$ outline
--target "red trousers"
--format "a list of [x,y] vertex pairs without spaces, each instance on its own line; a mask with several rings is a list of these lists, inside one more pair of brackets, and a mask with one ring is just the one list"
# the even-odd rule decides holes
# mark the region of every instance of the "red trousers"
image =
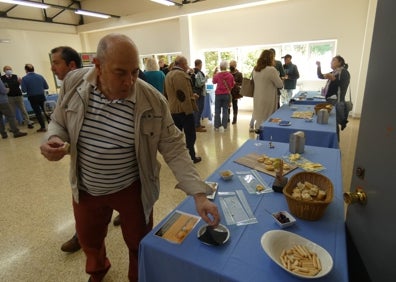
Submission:
[[119,211],[120,216],[121,228],[124,240],[129,250],[129,271],[128,276],[130,281],[138,281],[138,249],[141,239],[152,229],[153,223],[153,218],[151,213],[149,224],[146,224],[141,199],[141,189],[140,182],[136,181],[131,186],[113,194],[98,196],[93,196],[83,191],[79,190],[79,203],[73,202],[73,206],[76,225],[76,229],[80,244],[86,256],[86,271],[90,276],[91,281],[96,282],[101,281],[111,266],[110,262],[106,255],[105,238],[107,234],[108,226],[111,220],[113,210]]

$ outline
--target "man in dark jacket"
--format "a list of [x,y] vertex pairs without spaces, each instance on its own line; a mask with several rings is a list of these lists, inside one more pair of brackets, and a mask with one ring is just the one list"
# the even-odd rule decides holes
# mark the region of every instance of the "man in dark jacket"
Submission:
[[237,67],[237,63],[235,60],[231,60],[230,63],[230,73],[233,75],[235,83],[234,87],[231,90],[232,99],[233,117],[232,124],[236,124],[237,120],[238,110],[238,100],[243,97],[240,95],[240,91],[242,83],[243,77],[242,73],[235,67]]
[[1,78],[4,84],[9,88],[8,97],[8,101],[9,105],[15,116],[16,116],[16,109],[20,109],[19,110],[23,118],[24,123],[29,127],[27,128],[33,128],[33,124],[34,122],[30,120],[29,116],[25,107],[23,98],[22,93],[20,87],[21,78],[14,74],[11,66],[6,65],[2,68],[5,73]]
[[289,53],[283,57],[284,59],[285,65],[284,63],[283,67],[285,71],[285,78],[284,83],[285,95],[282,96],[283,100],[283,104],[285,103],[289,103],[290,99],[291,99],[293,94],[293,90],[296,88],[297,80],[299,77],[299,72],[297,66],[291,62],[292,57]]
[[199,95],[199,96],[196,100],[198,111],[194,112],[194,116],[195,122],[196,132],[206,132],[205,126],[202,126],[201,121],[201,117],[204,109],[206,92],[205,84],[207,80],[207,79],[206,75],[202,72],[202,62],[200,59],[196,59],[194,63],[195,65],[194,69],[193,90],[194,93]]

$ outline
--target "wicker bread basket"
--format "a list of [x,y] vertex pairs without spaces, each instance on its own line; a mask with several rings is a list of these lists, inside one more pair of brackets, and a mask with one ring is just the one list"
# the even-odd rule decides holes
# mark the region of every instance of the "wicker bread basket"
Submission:
[[[318,114],[319,110],[324,109],[326,109],[329,113],[330,114],[331,110],[332,112],[333,106],[331,103],[318,103],[320,104],[316,104],[314,108],[316,115]],[[331,107],[328,107],[329,106]]]
[[[310,172],[301,172],[292,176],[284,188],[283,193],[286,198],[290,212],[297,217],[302,219],[307,220],[313,221],[318,220],[322,217],[327,207],[333,198],[333,192],[334,188],[332,182],[325,176],[318,173]],[[292,190],[296,187],[298,182],[303,182],[307,181],[318,186],[322,190],[326,191],[326,196],[324,200],[302,200],[296,199],[292,197]]]

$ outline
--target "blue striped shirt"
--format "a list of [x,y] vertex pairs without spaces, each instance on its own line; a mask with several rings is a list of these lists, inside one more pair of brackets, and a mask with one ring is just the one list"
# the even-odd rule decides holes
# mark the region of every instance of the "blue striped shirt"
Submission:
[[116,100],[110,101],[102,94],[96,90],[90,94],[88,106],[80,133],[78,143],[78,158],[80,181],[81,184],[79,188],[86,191],[90,194],[96,196],[111,194],[119,191],[130,186],[133,182],[139,178],[139,174],[135,148],[134,110],[135,105],[132,101],[126,100]]

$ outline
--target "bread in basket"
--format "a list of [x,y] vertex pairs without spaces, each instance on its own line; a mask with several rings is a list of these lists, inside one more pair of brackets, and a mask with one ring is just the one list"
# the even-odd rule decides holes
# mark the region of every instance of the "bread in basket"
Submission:
[[[318,220],[322,217],[327,207],[331,202],[333,198],[333,194],[334,188],[332,183],[330,179],[323,175],[318,173],[312,172],[301,172],[292,176],[284,188],[283,193],[286,198],[290,212],[297,217],[302,219],[309,220],[313,221]],[[293,190],[300,184],[306,182],[315,185],[320,189],[318,190],[323,190],[325,194],[320,201],[318,197],[314,197],[310,200],[302,199],[297,198],[293,196]]]
[[316,114],[318,114],[319,110],[324,109],[326,109],[329,113],[330,114],[331,110],[332,112],[333,106],[331,103],[318,103],[320,104],[316,104],[314,108]]

